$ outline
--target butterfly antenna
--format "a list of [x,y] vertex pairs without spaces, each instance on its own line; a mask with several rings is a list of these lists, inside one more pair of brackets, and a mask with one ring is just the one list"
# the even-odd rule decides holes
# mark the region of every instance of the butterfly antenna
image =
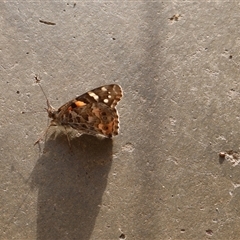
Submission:
[[48,108],[52,108],[50,104],[46,94],[44,90],[43,89],[43,88],[40,83],[40,80],[37,76],[36,74],[35,78],[36,82],[39,86],[40,87],[42,92],[43,92],[45,99],[46,99]]

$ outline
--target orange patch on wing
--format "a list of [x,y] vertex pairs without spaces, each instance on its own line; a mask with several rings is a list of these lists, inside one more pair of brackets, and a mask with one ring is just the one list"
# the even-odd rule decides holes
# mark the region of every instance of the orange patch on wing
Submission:
[[81,101],[76,101],[75,103],[77,107],[82,107],[86,105],[87,104]]
[[[82,107],[86,105],[87,104],[81,101],[76,101],[73,103],[77,106],[75,107]],[[68,108],[68,111],[72,111],[73,109],[72,105],[71,107],[70,105]]]

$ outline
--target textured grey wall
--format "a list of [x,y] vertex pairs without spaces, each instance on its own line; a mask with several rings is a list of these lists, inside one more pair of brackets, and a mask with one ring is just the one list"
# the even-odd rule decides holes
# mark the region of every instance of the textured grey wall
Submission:
[[[0,141],[1,201],[0,239],[95,239],[104,240],[123,239],[207,239],[235,239],[239,234],[239,184],[240,180],[239,157],[239,108],[240,104],[239,63],[240,40],[239,33],[239,4],[218,1],[214,3],[179,1],[146,2],[142,1],[120,2],[46,2],[7,1],[0,3],[0,22],[1,26],[0,47],[0,105]],[[42,85],[53,106],[58,107],[80,94],[104,84],[117,83],[123,87],[124,96],[118,106],[121,125],[120,134],[112,140],[106,139],[100,140],[90,136],[72,138],[70,151],[65,134],[53,134],[59,129],[51,128],[46,142],[34,147],[33,143],[47,126],[47,115],[43,110],[46,105],[46,100],[34,80],[35,73],[40,76]],[[231,149],[237,152],[227,154],[226,159],[219,159],[218,152]],[[22,110],[29,113],[21,114]]]

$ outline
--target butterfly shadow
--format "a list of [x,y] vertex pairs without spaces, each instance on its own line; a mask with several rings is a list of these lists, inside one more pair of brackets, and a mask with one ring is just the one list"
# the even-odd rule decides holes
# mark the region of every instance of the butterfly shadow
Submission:
[[58,239],[78,239],[85,240],[89,239],[93,230],[97,216],[101,207],[102,197],[106,187],[112,160],[112,139],[99,139],[93,136],[83,135],[72,140],[70,150],[66,136],[60,135],[55,140],[51,139],[46,142],[42,155],[39,159],[31,175],[31,187],[38,189],[37,214],[37,240]]

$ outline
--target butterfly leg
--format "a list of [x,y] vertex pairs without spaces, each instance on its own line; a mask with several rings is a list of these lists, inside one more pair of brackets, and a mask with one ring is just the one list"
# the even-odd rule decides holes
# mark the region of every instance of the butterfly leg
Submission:
[[69,136],[68,134],[67,127],[65,125],[64,128],[65,129],[68,142],[70,149],[71,150],[72,149]]
[[45,131],[43,133],[37,140],[36,142],[35,140],[34,146],[40,142],[46,135],[48,131],[51,126],[50,124]]

